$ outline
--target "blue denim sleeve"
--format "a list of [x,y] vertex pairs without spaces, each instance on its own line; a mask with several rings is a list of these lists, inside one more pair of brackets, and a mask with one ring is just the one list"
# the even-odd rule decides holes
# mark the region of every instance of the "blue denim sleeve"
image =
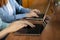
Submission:
[[26,14],[20,14],[16,15],[16,21],[17,19],[21,19],[27,16],[26,15]]
[[26,8],[21,8],[21,12],[24,13],[29,13],[31,10],[32,9]]
[[21,19],[27,16],[25,15],[30,12],[30,9],[26,8],[22,8],[21,11],[22,14],[20,14],[16,15],[16,19]]
[[23,13],[30,12],[30,9],[26,8],[23,7],[16,2],[16,0],[13,0],[14,3],[16,8],[18,11]]
[[0,29],[1,31],[2,22],[1,17],[0,20]]
[[2,30],[10,26],[8,26],[9,24],[10,23],[3,22],[2,21],[1,30]]
[[20,8],[24,8],[15,1],[17,0],[13,0],[13,2],[17,10],[20,11],[22,9]]
[[0,17],[0,30],[5,29],[7,27],[8,27],[9,24],[2,21]]

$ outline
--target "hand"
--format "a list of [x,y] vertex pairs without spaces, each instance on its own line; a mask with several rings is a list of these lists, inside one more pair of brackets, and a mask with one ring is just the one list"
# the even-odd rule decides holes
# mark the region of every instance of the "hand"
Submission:
[[37,14],[40,14],[41,13],[40,10],[36,9],[31,10]]
[[26,16],[29,17],[38,17],[40,16],[36,15],[40,13],[40,11],[36,9],[32,10],[31,10],[29,14],[28,12]]
[[22,19],[21,21],[17,21],[12,23],[13,24],[9,24],[11,25],[7,28],[5,29],[9,32],[7,33],[14,32],[15,32],[21,29],[22,28],[27,26],[28,25],[32,26],[30,27],[35,27],[35,25],[33,25],[33,24],[29,22],[24,20],[24,22]]

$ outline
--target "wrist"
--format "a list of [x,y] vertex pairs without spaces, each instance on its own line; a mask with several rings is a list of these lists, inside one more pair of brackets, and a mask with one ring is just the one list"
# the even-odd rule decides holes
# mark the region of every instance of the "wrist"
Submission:
[[7,35],[9,33],[7,31],[3,30],[1,31],[0,32],[0,39],[1,39]]
[[10,33],[6,30],[2,30],[1,32],[0,30],[0,34],[6,34]]
[[27,16],[25,17],[31,17],[31,14],[29,13],[25,15]]

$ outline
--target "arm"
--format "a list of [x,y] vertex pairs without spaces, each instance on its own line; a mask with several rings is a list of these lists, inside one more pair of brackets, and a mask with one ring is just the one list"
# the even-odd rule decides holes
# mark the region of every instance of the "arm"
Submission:
[[5,11],[4,13],[0,13],[1,17],[2,20],[9,23],[15,21],[19,19],[21,19],[25,17],[30,17],[34,16],[38,17],[39,16],[34,13],[35,12],[31,12],[28,14],[24,14],[12,15],[5,14]]
[[30,12],[30,9],[26,8],[23,7],[16,2],[16,0],[13,0],[14,3],[16,8],[19,12],[26,13]]
[[8,34],[7,30],[2,30],[4,31],[0,31],[0,39],[1,39],[7,35]]
[[21,19],[25,17],[34,17],[32,16],[38,17],[38,16],[35,12],[31,11],[30,13],[20,14],[14,15],[10,15],[2,8],[0,8],[0,16],[2,20],[9,23],[17,20],[17,19]]
[[[18,24],[17,23],[15,24],[15,23],[11,24],[11,26],[8,27],[5,29],[4,30],[0,31],[0,39],[4,38],[8,33],[14,32],[26,26],[25,25],[21,24],[17,27]],[[23,26],[22,25],[23,25]],[[13,26],[13,27],[12,27]]]
[[24,27],[27,27],[27,25],[31,25],[29,26],[34,27],[36,26],[31,23],[25,20],[26,21],[20,20],[20,21],[16,21],[12,23],[6,28],[4,30],[0,31],[0,39],[7,35],[8,33],[15,32],[19,30]]
[[12,22],[18,19],[22,19],[22,18],[26,17],[26,14],[20,14],[14,15],[10,15],[6,12],[2,9],[4,8],[0,8],[0,16],[3,21],[8,22]]
[[16,15],[3,15],[1,16],[3,21],[10,23],[11,22],[15,21],[19,19],[23,19],[22,18],[26,17],[26,14],[20,14]]
[[[8,27],[0,31],[0,39],[1,39],[6,36],[8,33],[14,32],[26,26],[27,26],[18,21],[10,24]],[[14,26],[12,27],[12,26]],[[19,25],[18,24],[19,24]],[[18,25],[18,26],[17,25]]]

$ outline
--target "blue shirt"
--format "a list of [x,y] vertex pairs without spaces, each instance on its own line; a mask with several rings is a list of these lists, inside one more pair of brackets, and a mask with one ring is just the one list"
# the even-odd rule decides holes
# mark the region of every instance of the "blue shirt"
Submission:
[[[9,23],[14,21],[18,19],[22,19],[22,18],[26,17],[26,13],[30,12],[30,10],[23,7],[16,2],[16,0],[9,0],[9,1],[11,5],[13,10],[13,14],[11,15],[9,15],[9,12],[5,4],[3,7],[0,7],[0,16],[2,20],[2,21],[7,22]],[[18,11],[23,13],[21,14],[17,14],[16,16],[16,10],[18,10]]]
[[13,9],[9,1],[8,2],[6,5],[6,6],[8,10],[9,15],[13,15]]

